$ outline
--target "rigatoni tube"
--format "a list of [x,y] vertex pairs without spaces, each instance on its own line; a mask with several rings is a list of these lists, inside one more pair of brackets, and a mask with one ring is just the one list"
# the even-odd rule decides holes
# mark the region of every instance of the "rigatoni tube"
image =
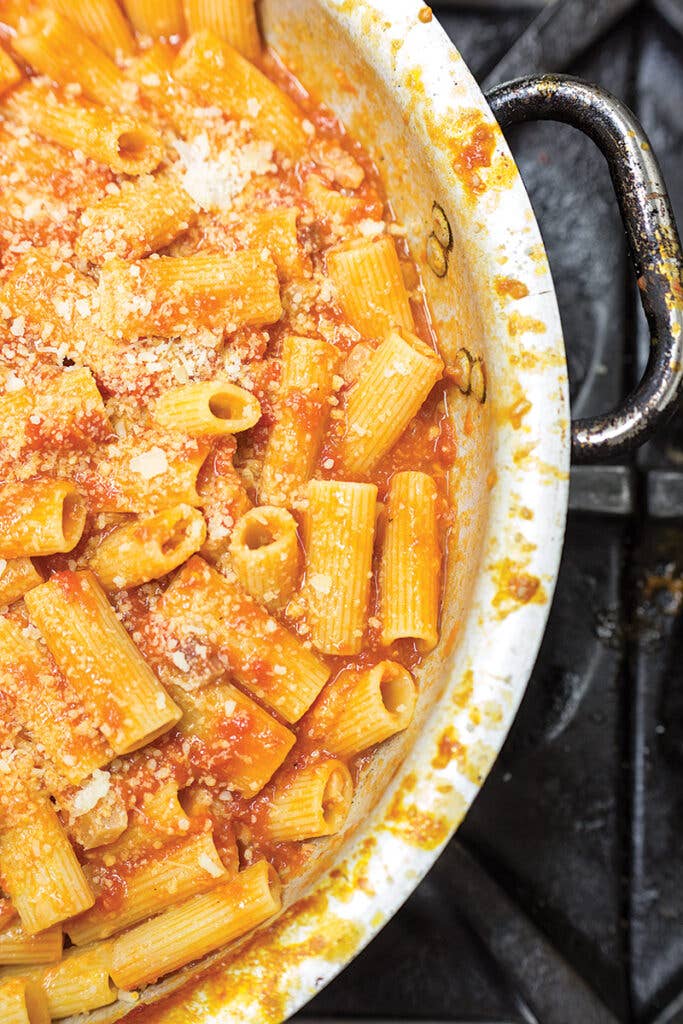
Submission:
[[241,432],[253,427],[260,419],[261,409],[258,399],[249,391],[230,382],[217,380],[196,382],[170,389],[157,399],[152,410],[153,419],[170,430],[176,430],[195,437],[214,437]]
[[110,447],[110,451],[97,462],[95,469],[88,482],[87,496],[90,509],[94,511],[147,514],[181,504],[196,506],[202,504],[197,488],[198,474],[209,452],[208,445],[190,438],[179,448],[175,438],[160,438],[160,443],[150,444],[149,435],[123,439]]
[[106,910],[96,902],[92,909],[67,923],[66,930],[73,943],[80,946],[109,937],[190,897],[210,890],[218,884],[227,882],[230,877],[217,852],[211,834],[201,833],[162,848],[151,857],[140,861],[124,874],[124,894],[115,909]]
[[127,589],[164,576],[180,565],[201,548],[206,538],[206,524],[201,512],[189,505],[180,504],[152,515],[141,517],[116,529],[101,541],[90,560],[90,567],[105,590]]
[[183,34],[185,29],[182,0],[123,0],[123,6],[133,26],[138,33],[155,38],[160,36],[169,37]]
[[12,41],[13,49],[36,71],[62,85],[77,84],[85,97],[107,106],[121,104],[124,99],[126,87],[131,99],[132,88],[112,59],[73,22],[56,11],[44,8],[20,20],[18,32]]
[[224,328],[234,330],[241,326],[262,326],[274,323],[282,316],[282,310],[276,266],[268,253],[242,251],[229,256],[202,253],[189,256],[161,256],[131,263],[113,257],[102,266],[99,280],[100,316],[101,328],[113,337],[132,339],[144,336],[181,334],[192,328]]
[[[326,726],[321,742],[328,751],[341,757],[351,757],[381,742],[403,730],[408,726],[413,716],[417,695],[415,683],[409,671],[397,662],[385,660],[365,670],[353,674],[352,684],[345,680],[343,699],[332,703],[332,719]],[[315,730],[315,717],[312,724]]]
[[388,330],[399,327],[412,332],[414,328],[413,318],[393,238],[387,234],[375,239],[346,242],[328,251],[326,258],[329,276],[336,288],[340,304],[345,314],[354,326],[366,337],[383,337]]
[[155,175],[144,175],[131,182],[121,182],[118,194],[106,196],[84,210],[79,223],[80,233],[76,243],[76,254],[92,263],[100,264],[113,255],[129,260],[137,259],[168,245],[180,234],[191,226],[197,215],[197,206],[182,185],[178,173],[172,168]]
[[60,1019],[109,1005],[116,999],[117,993],[110,980],[109,968],[111,957],[111,943],[103,942],[87,949],[68,949],[61,962],[51,967],[30,969],[30,977],[45,993],[51,1018]]
[[392,477],[385,509],[386,518],[380,574],[382,640],[387,646],[400,638],[411,638],[417,640],[422,651],[430,651],[437,644],[441,555],[437,524],[437,490],[433,479],[425,473],[414,471],[398,472]]
[[51,1017],[46,996],[40,985],[36,982],[27,978],[13,977],[0,982],[0,1019],[5,1024],[50,1024]]
[[81,699],[114,751],[119,754],[128,753],[151,741],[172,727],[181,714],[142,657],[119,620],[92,572],[63,571],[28,593],[25,599],[31,618],[41,631],[56,662]]
[[3,884],[19,915],[23,928],[28,934],[33,935],[89,908],[94,903],[94,897],[77,859],[49,799],[45,797],[36,797],[21,820],[0,834],[0,860],[2,864]]
[[258,506],[248,511],[235,525],[229,548],[233,566],[238,577],[249,594],[271,611],[282,608],[291,597],[298,582],[300,556],[296,521],[287,510],[274,506]]
[[265,504],[291,506],[301,495],[302,488],[313,474],[330,409],[329,401],[333,391],[334,372],[339,356],[338,350],[323,340],[287,334],[283,342],[281,361],[282,367],[275,423],[268,439],[259,486],[260,500]]
[[76,487],[68,481],[39,479],[22,483],[9,484],[0,490],[0,558],[47,555],[71,551],[78,543],[82,535],[86,518],[86,506]]
[[201,29],[210,29],[237,50],[250,61],[259,56],[261,45],[256,16],[254,0],[182,0],[189,34],[196,32]]
[[115,172],[136,175],[150,172],[158,166],[163,156],[163,145],[161,137],[152,127],[141,119],[113,112],[102,107],[62,95],[58,97],[50,90],[31,81],[12,92],[5,100],[4,107],[12,119],[27,126],[47,140],[72,150],[78,150],[95,161],[109,167]]
[[295,636],[282,626],[254,601],[237,582],[224,577],[196,554],[185,564],[159,601],[156,611],[168,624],[170,631],[181,641],[188,636],[199,638],[228,658],[231,671],[238,683],[280,714],[288,722],[296,722],[314,701],[329,677],[330,669]]
[[337,481],[312,480],[308,485],[306,569],[304,592],[312,640],[315,647],[324,654],[355,654],[361,651],[367,619],[375,522],[377,486],[371,484]]
[[279,880],[273,869],[263,860],[244,870],[232,881],[165,911],[158,916],[126,933],[114,941],[111,974],[115,983],[125,989],[133,989],[148,984],[190,962],[201,958],[261,924],[279,911],[281,904]]
[[20,599],[27,591],[43,582],[42,578],[28,556],[6,560],[4,568],[0,569],[0,606],[5,606]]
[[341,446],[341,457],[345,470],[352,475],[368,474],[400,438],[409,423],[417,413],[434,385],[443,375],[443,362],[436,352],[414,335],[395,331],[390,333],[373,353],[364,368],[358,381],[349,393],[346,409],[346,427]]
[[201,744],[202,762],[213,777],[246,798],[251,798],[263,788],[283,762],[295,743],[295,734],[229,682],[205,686],[188,694],[179,687],[174,690],[174,695],[184,713],[177,727],[180,736]]
[[0,932],[0,964],[7,965],[18,965],[43,964],[52,963],[60,960],[62,956],[63,939],[61,924],[56,924],[34,935],[28,935],[20,923],[15,923]]
[[267,806],[263,821],[264,832],[274,842],[299,841],[335,834],[342,828],[350,809],[353,792],[353,784],[349,770],[342,760],[327,759],[298,770],[279,784],[275,784],[273,792],[269,794]]
[[305,147],[307,138],[301,114],[295,103],[277,86],[235,49],[209,29],[201,29],[193,34],[183,47],[174,65],[174,77],[194,93],[204,106],[215,106],[231,117],[248,121],[256,137],[267,140],[288,156],[296,159]]
[[[50,376],[41,382],[40,388],[36,391],[29,387],[0,396],[0,435],[4,438],[15,438],[20,451],[26,446],[37,447],[46,441],[51,444],[60,435],[71,448],[77,449],[111,440],[114,436],[101,394],[91,371],[85,367],[75,367]],[[78,302],[73,292],[71,302]]]
[[43,756],[63,779],[77,786],[89,775],[112,759],[113,753],[86,714],[84,706],[56,668],[44,646],[22,629],[18,623],[7,617],[0,617],[0,688],[11,703],[12,716],[22,727],[32,742],[41,747]]
[[97,4],[89,0],[53,0],[53,5],[115,59],[132,54],[135,50],[135,45],[129,25],[116,0],[98,0]]
[[298,244],[297,223],[300,212],[299,207],[279,206],[270,209],[247,211],[248,220],[240,227],[250,245],[261,245],[267,248],[276,264],[280,277],[291,278],[302,274],[305,266],[305,258]]

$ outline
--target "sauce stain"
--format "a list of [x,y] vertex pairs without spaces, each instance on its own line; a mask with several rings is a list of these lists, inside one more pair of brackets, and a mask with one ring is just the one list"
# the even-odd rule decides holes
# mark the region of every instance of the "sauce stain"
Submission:
[[497,294],[503,299],[509,298],[519,300],[529,295],[529,289],[526,284],[513,278],[507,277],[496,277],[494,280],[494,288]]
[[508,322],[507,329],[510,336],[515,337],[527,333],[543,333],[547,330],[544,322],[538,319],[529,316],[525,316],[515,311],[508,318]]
[[[452,140],[451,148],[453,153],[452,166],[467,192],[478,195],[486,191],[486,183],[481,173],[482,169],[491,167],[496,141],[496,133],[492,126],[482,120],[474,126],[465,138]],[[481,118],[480,114],[476,111],[476,118]],[[475,119],[470,114],[470,121]]]
[[506,618],[509,614],[524,605],[531,603],[543,604],[547,600],[547,596],[538,576],[528,573],[524,564],[505,557],[491,567],[496,588],[496,592],[492,600],[492,605],[497,610],[499,619]]

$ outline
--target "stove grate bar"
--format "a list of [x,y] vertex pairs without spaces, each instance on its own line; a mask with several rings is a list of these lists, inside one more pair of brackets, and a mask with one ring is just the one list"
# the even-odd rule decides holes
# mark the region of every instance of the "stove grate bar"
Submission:
[[636,4],[636,0],[557,0],[539,14],[501,60],[487,76],[482,86],[485,91],[505,81],[535,73],[564,71]]

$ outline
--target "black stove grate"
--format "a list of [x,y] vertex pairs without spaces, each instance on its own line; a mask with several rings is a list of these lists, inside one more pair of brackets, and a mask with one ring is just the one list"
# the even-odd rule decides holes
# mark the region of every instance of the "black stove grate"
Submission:
[[[302,1023],[408,1021],[495,1024],[683,1024],[683,416],[632,459],[572,470],[569,524],[558,586],[546,634],[528,691],[500,758],[460,830],[421,886],[373,943],[297,1017]],[[647,355],[647,334],[627,262],[625,244],[606,166],[591,143],[567,126],[543,124],[516,128],[509,136],[543,231],[557,288],[567,346],[574,415],[589,415],[608,409],[634,381]],[[552,10],[509,6],[436,7],[436,13],[480,81],[540,70],[564,70],[605,86],[637,111],[660,159],[680,225],[683,216],[683,0],[664,0],[638,5],[620,0],[569,0],[576,31],[568,31],[560,0]],[[598,30],[603,35],[575,60]]]

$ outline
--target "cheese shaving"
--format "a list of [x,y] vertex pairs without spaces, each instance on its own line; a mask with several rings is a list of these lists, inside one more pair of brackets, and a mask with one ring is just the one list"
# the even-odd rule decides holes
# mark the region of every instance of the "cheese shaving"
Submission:
[[184,188],[194,201],[205,211],[229,209],[233,200],[242,192],[253,176],[276,172],[276,167],[272,161],[273,147],[271,143],[259,140],[230,144],[230,140],[226,140],[226,145],[213,157],[207,134],[199,134],[190,143],[176,138],[173,143],[184,171],[181,181]]
[[91,811],[102,798],[108,793],[110,786],[110,773],[99,769],[95,769],[90,780],[76,793],[72,803],[72,813],[74,817],[79,817]]

